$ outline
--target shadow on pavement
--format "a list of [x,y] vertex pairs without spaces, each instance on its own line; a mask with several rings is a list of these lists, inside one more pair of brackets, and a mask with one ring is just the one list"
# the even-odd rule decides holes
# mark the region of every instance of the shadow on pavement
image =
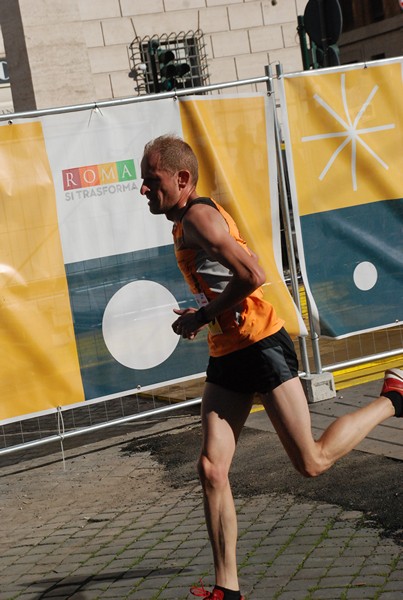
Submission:
[[180,573],[192,572],[191,568],[177,569],[173,568],[151,569],[146,569],[130,569],[119,572],[114,571],[110,573],[107,572],[102,574],[76,577],[66,577],[61,580],[56,578],[46,578],[37,583],[33,583],[34,586],[42,587],[46,586],[46,590],[38,591],[38,595],[34,600],[44,600],[57,597],[62,598],[69,597],[74,593],[74,600],[86,600],[86,586],[92,586],[96,583],[109,582],[115,582],[121,579],[141,579],[161,577],[168,577],[177,575]]
[[[334,465],[329,471],[314,479],[305,479],[294,470],[280,442],[275,434],[245,427],[240,437],[231,472],[232,489],[235,497],[251,497],[270,493],[291,494],[298,498],[319,501],[340,506],[345,509],[360,511],[364,514],[363,525],[380,528],[383,535],[403,545],[403,493],[402,462],[385,457],[354,451]],[[137,452],[148,451],[164,467],[167,484],[178,488],[190,482],[197,482],[197,476],[195,467],[201,441],[201,430],[199,425],[177,435],[168,434],[151,437],[147,440],[135,440],[122,447],[122,452]]]

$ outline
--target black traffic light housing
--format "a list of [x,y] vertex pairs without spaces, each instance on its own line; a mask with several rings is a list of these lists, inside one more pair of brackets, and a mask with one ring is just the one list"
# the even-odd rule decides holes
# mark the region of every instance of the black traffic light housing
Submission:
[[170,91],[187,87],[184,76],[191,72],[191,66],[186,62],[182,62],[178,59],[173,51],[166,47],[162,47],[159,42],[155,40],[151,40],[148,47],[151,63],[154,85],[154,92],[157,93],[165,91]]
[[160,78],[160,88],[165,91],[171,91],[171,90],[185,87],[185,82],[183,81],[183,77],[190,72],[191,68],[189,64],[185,62],[179,62],[173,51],[170,50],[158,49],[157,54]]
[[[298,30],[300,41],[304,69],[314,69],[335,66],[340,64],[339,50],[337,43],[342,31],[343,24],[341,7],[338,0],[309,0],[305,8],[303,17],[298,17]],[[310,49],[307,48],[305,35],[308,34],[310,41]]]
[[322,48],[313,44],[312,46],[314,61],[314,68],[320,68],[336,66],[340,65],[340,54],[338,46],[335,44],[328,45],[326,51]]

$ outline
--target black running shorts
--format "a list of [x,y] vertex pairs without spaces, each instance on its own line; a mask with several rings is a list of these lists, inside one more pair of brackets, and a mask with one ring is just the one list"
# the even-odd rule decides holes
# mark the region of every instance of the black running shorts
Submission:
[[298,361],[292,340],[283,327],[280,331],[244,349],[236,351],[221,357],[209,357],[206,382],[214,383],[230,390],[249,393],[265,393],[274,389],[284,382],[298,376]]

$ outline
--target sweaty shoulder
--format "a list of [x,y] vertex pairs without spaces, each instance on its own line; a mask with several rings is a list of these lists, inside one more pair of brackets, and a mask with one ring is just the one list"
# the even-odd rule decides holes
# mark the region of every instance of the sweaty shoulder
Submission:
[[227,221],[216,203],[209,198],[198,198],[188,203],[187,209],[183,215],[181,220],[187,243],[194,241],[200,237],[207,238],[217,229],[222,230],[229,231],[229,226]]

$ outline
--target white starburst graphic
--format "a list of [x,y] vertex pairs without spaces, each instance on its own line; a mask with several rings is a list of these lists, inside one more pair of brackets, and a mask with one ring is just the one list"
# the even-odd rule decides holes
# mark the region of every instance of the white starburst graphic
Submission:
[[354,120],[352,120],[348,106],[346,91],[346,75],[341,73],[341,92],[345,116],[345,119],[341,116],[322,98],[318,94],[314,94],[314,98],[345,130],[309,136],[302,137],[302,142],[307,142],[332,138],[344,138],[332,155],[320,175],[319,180],[323,180],[335,161],[338,155],[351,143],[351,164],[352,186],[354,191],[357,191],[357,175],[356,171],[357,151],[357,144],[359,144],[387,171],[389,167],[385,162],[362,138],[363,135],[374,132],[387,130],[395,128],[394,123],[365,128],[359,128],[359,123],[378,90],[379,86],[375,85],[360,109]]

